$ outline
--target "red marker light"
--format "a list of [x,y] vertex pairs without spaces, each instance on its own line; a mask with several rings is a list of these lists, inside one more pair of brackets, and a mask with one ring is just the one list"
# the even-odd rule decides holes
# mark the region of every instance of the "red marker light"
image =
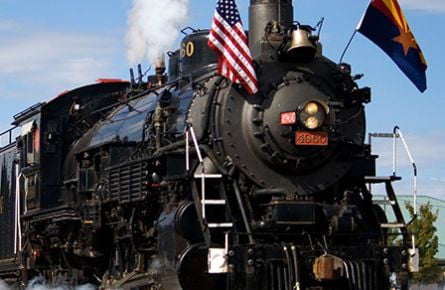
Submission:
[[292,111],[293,112],[281,112],[280,115],[280,124],[283,125],[292,125],[296,123],[296,112]]

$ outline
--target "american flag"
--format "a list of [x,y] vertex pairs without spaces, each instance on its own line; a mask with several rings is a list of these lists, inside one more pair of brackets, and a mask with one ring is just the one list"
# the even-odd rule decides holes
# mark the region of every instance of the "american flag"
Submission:
[[236,4],[234,0],[218,0],[210,32],[208,43],[211,48],[219,55],[219,62],[218,73],[228,78],[233,82],[242,84],[249,94],[253,94],[258,91],[256,74],[253,65],[253,60],[247,43],[247,39]]

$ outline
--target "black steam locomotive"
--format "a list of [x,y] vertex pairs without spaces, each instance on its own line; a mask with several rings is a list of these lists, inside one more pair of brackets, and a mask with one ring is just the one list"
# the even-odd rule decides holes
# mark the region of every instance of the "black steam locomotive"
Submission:
[[[365,142],[365,119],[364,104],[370,102],[370,88],[359,88],[349,65],[335,63],[323,56],[321,47],[312,27],[294,23],[291,0],[271,1],[251,0],[249,41],[258,78],[259,92],[253,96],[217,74],[218,56],[207,46],[208,30],[193,31],[184,38],[180,50],[169,53],[168,75],[161,64],[147,80],[131,77],[130,81],[106,80],[63,93],[47,103],[40,103],[14,116],[15,128],[3,133],[10,143],[0,149],[1,181],[0,210],[0,279],[21,286],[39,275],[56,284],[63,281],[75,284],[91,283],[101,289],[189,290],[204,289],[270,290],[389,289],[389,274],[396,273],[405,289],[409,273],[411,243],[391,185],[397,177],[375,177],[375,157]],[[374,204],[367,185],[372,183],[384,183],[391,203],[399,220],[397,227],[402,238],[400,246],[387,246],[388,222],[383,209]]]

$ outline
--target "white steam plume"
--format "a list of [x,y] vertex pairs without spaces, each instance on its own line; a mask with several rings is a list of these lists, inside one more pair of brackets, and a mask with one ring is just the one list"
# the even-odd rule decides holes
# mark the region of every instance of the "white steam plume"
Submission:
[[8,290],[10,289],[6,283],[2,280],[0,278],[0,290]]
[[[62,280],[63,281],[59,281],[59,285],[55,286],[51,286],[47,284],[46,280],[40,276],[31,280],[27,286],[25,290],[96,290],[95,286],[91,284],[79,285],[74,287],[70,285],[66,282]],[[0,279],[0,290],[16,290],[20,288],[10,286]]]
[[128,27],[126,35],[127,53],[127,57],[130,65],[132,66],[147,59],[151,64],[161,55],[172,48],[181,28],[186,23],[187,17],[187,9],[189,0],[133,0],[133,4],[128,16]]

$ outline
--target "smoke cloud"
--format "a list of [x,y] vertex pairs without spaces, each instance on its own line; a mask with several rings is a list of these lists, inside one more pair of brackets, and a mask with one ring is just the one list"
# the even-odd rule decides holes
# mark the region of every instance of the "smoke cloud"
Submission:
[[187,11],[189,0],[133,0],[132,6],[128,16],[128,27],[126,35],[127,53],[128,62],[132,66],[145,60],[152,64],[159,56],[167,51],[172,49],[180,30],[187,21]]

